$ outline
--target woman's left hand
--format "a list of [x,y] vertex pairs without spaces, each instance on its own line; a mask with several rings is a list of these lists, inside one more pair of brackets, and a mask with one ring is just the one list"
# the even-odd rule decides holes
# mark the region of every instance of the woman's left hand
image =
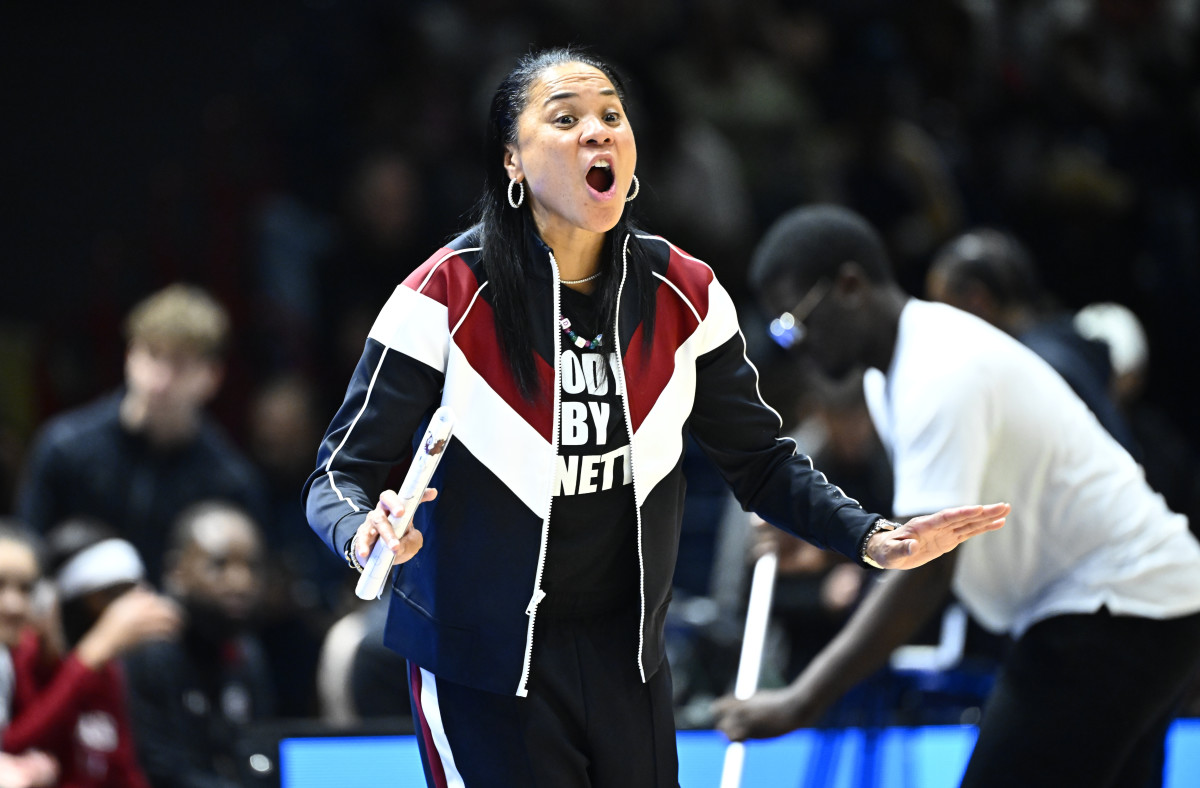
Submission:
[[935,514],[916,517],[892,531],[883,531],[874,535],[867,546],[867,554],[885,569],[911,569],[922,565],[950,551],[969,538],[1002,527],[1011,507],[1005,502],[985,506],[977,505],[943,510]]

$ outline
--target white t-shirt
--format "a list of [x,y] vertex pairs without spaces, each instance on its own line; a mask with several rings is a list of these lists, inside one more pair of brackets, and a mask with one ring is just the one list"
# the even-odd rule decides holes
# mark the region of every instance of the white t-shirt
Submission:
[[867,404],[880,437],[890,453],[895,479],[894,512],[901,517],[928,514],[943,508],[974,503],[1011,502],[1012,511],[1002,529],[975,538],[960,546],[953,590],[981,624],[991,630],[1020,636],[1031,624],[1056,614],[1093,612],[1106,605],[1112,613],[1165,619],[1200,611],[1200,546],[1188,529],[1186,517],[1169,511],[1162,497],[1148,487],[1141,468],[1104,429],[1054,370],[1019,342],[981,320],[951,307],[912,299],[903,310],[890,371],[869,370],[863,381]]

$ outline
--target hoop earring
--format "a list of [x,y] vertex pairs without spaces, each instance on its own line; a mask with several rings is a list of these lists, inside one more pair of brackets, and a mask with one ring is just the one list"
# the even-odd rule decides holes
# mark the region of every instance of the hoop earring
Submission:
[[[514,209],[519,208],[523,203],[525,194],[523,182],[510,178],[507,190],[507,194],[508,204]],[[514,200],[513,193],[513,188],[515,184],[519,189],[519,197]]]
[[625,202],[630,202],[636,198],[640,190],[640,183],[635,173],[633,176],[633,191],[630,195],[625,198]]

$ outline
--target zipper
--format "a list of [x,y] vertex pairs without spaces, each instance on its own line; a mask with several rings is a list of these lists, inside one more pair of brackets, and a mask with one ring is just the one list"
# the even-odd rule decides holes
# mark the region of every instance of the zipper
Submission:
[[629,468],[635,503],[639,573],[640,614],[639,619],[637,663],[642,683],[647,682],[643,661],[644,639],[646,611],[645,576],[645,566],[643,550],[643,525],[637,490],[638,486],[633,459],[634,453],[633,447],[634,435],[624,366],[620,350],[619,327],[621,298],[626,280],[628,267],[627,255],[630,236],[627,234],[623,243],[622,256],[622,276],[616,300],[616,316],[613,327],[614,347],[621,387],[621,397],[629,441]]
[[555,321],[552,334],[554,344],[553,367],[553,394],[552,457],[551,485],[548,506],[542,526],[538,560],[532,596],[525,612],[528,618],[527,638],[521,677],[516,693],[517,697],[527,697],[537,608],[546,595],[541,586],[545,563],[552,506],[559,481],[558,472],[561,410],[561,391],[560,370],[561,350],[558,337],[558,321],[561,316],[560,285],[557,263],[551,251],[549,255],[553,281],[553,312]]

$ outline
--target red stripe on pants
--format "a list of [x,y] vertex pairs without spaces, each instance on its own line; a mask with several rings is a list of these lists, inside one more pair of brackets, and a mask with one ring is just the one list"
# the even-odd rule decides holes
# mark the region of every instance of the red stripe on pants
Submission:
[[436,788],[447,788],[447,780],[439,752],[433,741],[432,734],[422,704],[422,678],[419,666],[409,662],[409,669],[410,688],[413,704],[419,724],[419,731],[432,775]]

